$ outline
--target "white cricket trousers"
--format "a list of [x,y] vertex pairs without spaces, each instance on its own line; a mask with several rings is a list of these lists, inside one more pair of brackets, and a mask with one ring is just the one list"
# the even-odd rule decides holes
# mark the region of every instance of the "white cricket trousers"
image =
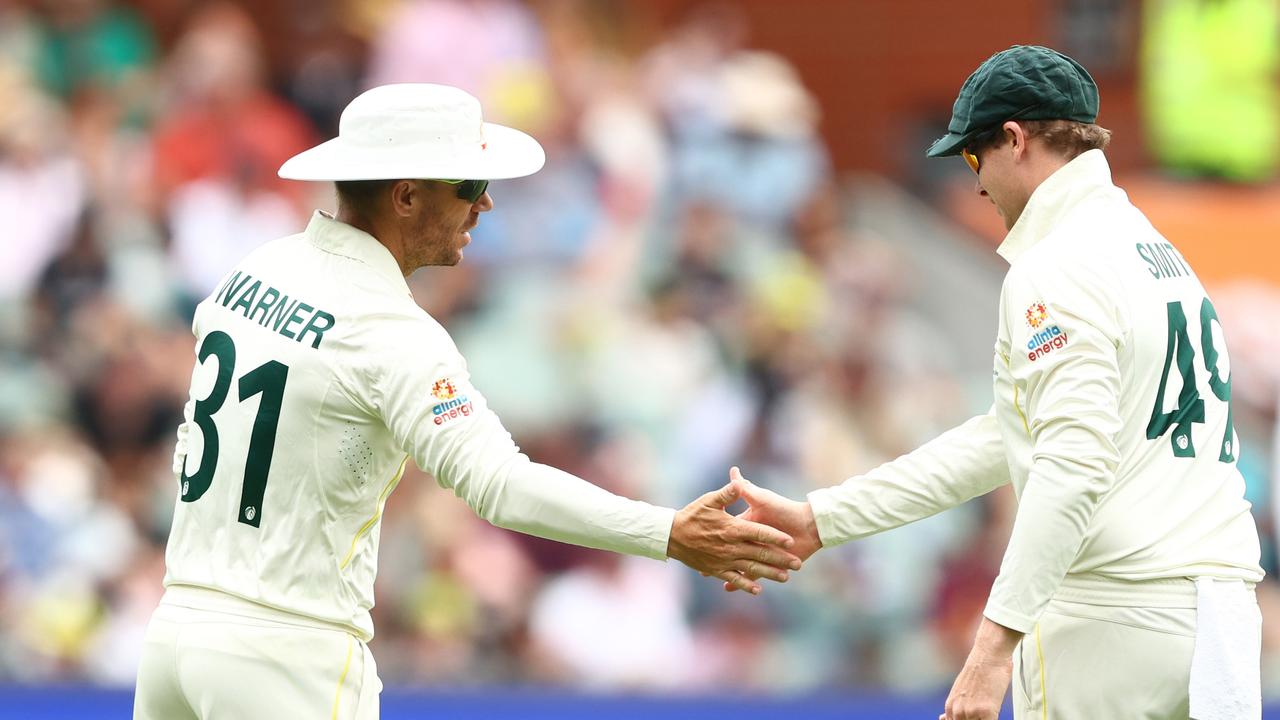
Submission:
[[195,589],[183,588],[178,594],[171,588],[153,615],[147,631],[135,691],[134,720],[377,720],[381,685],[372,655],[363,641],[346,631],[288,621],[290,615],[235,599],[223,605],[244,605],[245,614],[180,604]]
[[1015,720],[1189,720],[1189,687],[1197,627],[1196,588],[1190,579],[1124,583],[1071,576],[1051,602],[1033,631],[1027,634],[1015,652],[1011,694]]

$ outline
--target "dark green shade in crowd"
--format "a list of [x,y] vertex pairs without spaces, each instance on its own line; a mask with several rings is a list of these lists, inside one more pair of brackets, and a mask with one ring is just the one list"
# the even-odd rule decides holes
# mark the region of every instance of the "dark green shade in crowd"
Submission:
[[988,58],[965,81],[954,104],[947,134],[935,141],[927,151],[928,157],[957,156],[976,134],[1009,120],[1042,120],[1063,119],[1092,124],[1098,115],[1099,97],[1096,84],[1085,68],[1073,59],[1047,47],[1015,45]]

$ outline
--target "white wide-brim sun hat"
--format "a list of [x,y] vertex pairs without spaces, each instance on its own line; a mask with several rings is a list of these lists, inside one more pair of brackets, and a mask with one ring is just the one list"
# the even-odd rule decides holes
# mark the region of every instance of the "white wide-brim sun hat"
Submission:
[[284,163],[278,171],[280,178],[311,181],[418,179],[487,180],[522,177],[535,173],[545,164],[545,151],[533,137],[516,129],[483,121],[479,100],[464,91],[450,86],[422,83],[404,83],[375,87],[354,98],[341,114],[338,137],[295,155]]

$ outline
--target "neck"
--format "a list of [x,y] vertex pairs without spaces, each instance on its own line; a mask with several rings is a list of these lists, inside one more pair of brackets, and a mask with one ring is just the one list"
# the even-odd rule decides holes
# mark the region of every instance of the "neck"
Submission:
[[1030,186],[1031,192],[1038,188],[1042,183],[1068,163],[1066,159],[1056,155],[1044,158],[1041,162],[1036,163],[1031,169]]
[[388,250],[396,261],[402,274],[407,277],[412,273],[414,268],[408,267],[408,260],[401,234],[395,226],[380,222],[375,218],[367,216],[348,207],[340,205],[335,215],[335,220],[349,225],[370,235]]

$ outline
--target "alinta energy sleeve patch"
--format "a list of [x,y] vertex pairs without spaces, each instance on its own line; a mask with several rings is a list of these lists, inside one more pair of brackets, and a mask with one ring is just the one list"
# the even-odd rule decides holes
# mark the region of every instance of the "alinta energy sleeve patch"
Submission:
[[433,406],[432,411],[434,424],[439,426],[456,419],[471,416],[474,410],[474,404],[466,394],[460,391],[453,378],[443,378],[438,380],[433,384],[431,393],[440,402]]
[[1045,303],[1041,301],[1036,301],[1029,306],[1025,313],[1025,319],[1028,326],[1031,330],[1031,334],[1026,343],[1027,356],[1029,361],[1034,362],[1039,359],[1058,349],[1065,347],[1069,341],[1068,335],[1051,316]]

